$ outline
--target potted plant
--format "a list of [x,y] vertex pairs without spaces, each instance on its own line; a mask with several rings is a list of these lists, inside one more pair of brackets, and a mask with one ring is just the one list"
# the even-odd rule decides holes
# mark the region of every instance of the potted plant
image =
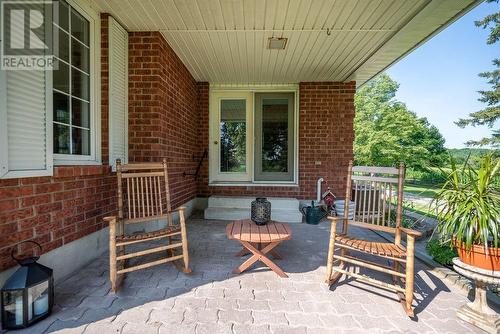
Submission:
[[451,171],[442,171],[445,175],[445,183],[434,199],[438,221],[437,229],[441,237],[451,239],[457,250],[461,261],[467,264],[484,269],[496,271],[500,270],[500,251],[498,247],[500,235],[500,182],[499,178],[500,160],[494,161],[491,155],[485,155],[479,162],[478,167],[473,167],[467,159],[462,168],[458,168],[455,162],[451,157]]

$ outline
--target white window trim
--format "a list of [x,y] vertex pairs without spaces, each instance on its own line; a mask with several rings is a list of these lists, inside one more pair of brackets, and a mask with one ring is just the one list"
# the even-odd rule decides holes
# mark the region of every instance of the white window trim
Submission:
[[[236,186],[264,186],[287,187],[298,187],[299,165],[299,85],[295,84],[273,85],[219,84],[211,84],[209,88],[209,143],[208,147],[209,157],[209,186],[231,187]],[[254,156],[253,152],[254,148],[254,132],[253,128],[254,116],[255,93],[263,93],[266,92],[274,93],[285,92],[293,92],[295,96],[294,103],[294,176],[293,181],[259,181],[255,180],[253,164]],[[251,122],[250,141],[252,144],[247,150],[250,155],[251,160],[248,164],[250,167],[251,181],[221,181],[217,180],[218,168],[218,150],[214,148],[212,144],[215,140],[219,140],[215,136],[218,117],[218,111],[215,105],[216,97],[217,93],[234,93],[240,91],[252,94],[251,109]]]
[[[53,154],[54,161],[54,165],[101,165],[101,94],[100,90],[101,86],[101,77],[100,72],[101,68],[100,57],[101,44],[100,31],[100,14],[92,8],[86,1],[66,0],[70,6],[76,10],[89,21],[90,27],[89,43],[90,49],[90,119],[91,155],[87,156],[83,155],[59,154]],[[53,111],[53,107],[51,103],[49,111],[52,115]],[[51,138],[51,148],[52,146],[53,138]],[[51,123],[51,130],[53,126]]]

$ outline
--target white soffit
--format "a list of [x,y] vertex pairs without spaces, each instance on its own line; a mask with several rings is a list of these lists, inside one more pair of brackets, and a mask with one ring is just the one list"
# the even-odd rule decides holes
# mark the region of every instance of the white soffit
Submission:
[[[472,0],[218,0],[92,0],[100,11],[109,13],[130,31],[160,31],[197,81],[231,84],[276,84],[309,81],[343,81],[356,80],[359,86],[405,55],[435,33],[482,1]],[[267,47],[269,37],[288,37],[285,50],[271,50]]]

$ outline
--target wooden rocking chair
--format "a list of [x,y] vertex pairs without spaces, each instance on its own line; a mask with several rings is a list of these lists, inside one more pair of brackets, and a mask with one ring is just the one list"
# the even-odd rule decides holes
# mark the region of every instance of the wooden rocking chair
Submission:
[[[166,159],[161,163],[144,163],[122,164],[118,159],[116,164],[118,187],[118,215],[104,218],[109,223],[110,243],[109,247],[110,261],[110,280],[113,293],[117,291],[119,277],[126,273],[173,261],[183,260],[183,266],[175,262],[176,267],[186,273],[192,272],[189,267],[188,245],[183,206],[173,211],[171,207]],[[138,233],[125,235],[125,225],[130,224],[162,220],[166,220],[166,228],[152,232]],[[146,242],[165,238],[168,239],[168,244],[126,254],[125,246]],[[126,267],[127,261],[133,258],[161,252],[166,256],[157,260],[132,266]],[[172,217],[173,212],[178,212],[180,224],[173,224]]]
[[[414,284],[414,245],[415,237],[420,236],[420,232],[410,229],[401,226],[404,176],[404,164],[400,164],[399,168],[353,166],[351,160],[348,169],[347,185],[343,217],[328,217],[331,222],[331,227],[327,265],[326,283],[330,285],[334,283],[344,274],[385,289],[395,291],[402,306],[408,316],[413,317],[414,313],[412,305]],[[396,237],[394,243],[388,242],[375,242],[359,239],[348,234],[348,226],[352,226],[391,233]],[[394,285],[348,270],[346,263],[374,270],[392,275]],[[387,266],[360,258],[358,253],[366,253],[392,261],[392,266]],[[336,230],[338,220],[343,222],[341,234],[337,234]],[[401,233],[406,234],[406,248],[401,243]],[[397,186],[397,198],[394,199],[393,186]],[[354,201],[354,208],[349,208],[349,200]],[[341,254],[335,254],[338,249]],[[403,265],[404,270],[400,270]]]

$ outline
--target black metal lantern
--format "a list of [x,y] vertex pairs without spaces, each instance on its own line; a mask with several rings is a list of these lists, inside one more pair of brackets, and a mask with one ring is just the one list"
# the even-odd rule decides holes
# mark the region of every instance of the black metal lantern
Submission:
[[251,202],[251,220],[253,221],[258,225],[265,225],[271,218],[271,203],[265,198],[256,198],[255,200]]
[[[53,270],[36,262],[40,258],[37,256],[21,259],[15,257],[15,248],[11,252],[11,257],[19,263],[20,267],[6,282],[0,291],[2,322],[3,329],[12,329],[25,328],[42,319],[48,316],[51,312],[54,300],[53,277]],[[22,243],[34,243],[40,250],[40,254],[42,249],[40,245],[33,241],[26,241]]]

